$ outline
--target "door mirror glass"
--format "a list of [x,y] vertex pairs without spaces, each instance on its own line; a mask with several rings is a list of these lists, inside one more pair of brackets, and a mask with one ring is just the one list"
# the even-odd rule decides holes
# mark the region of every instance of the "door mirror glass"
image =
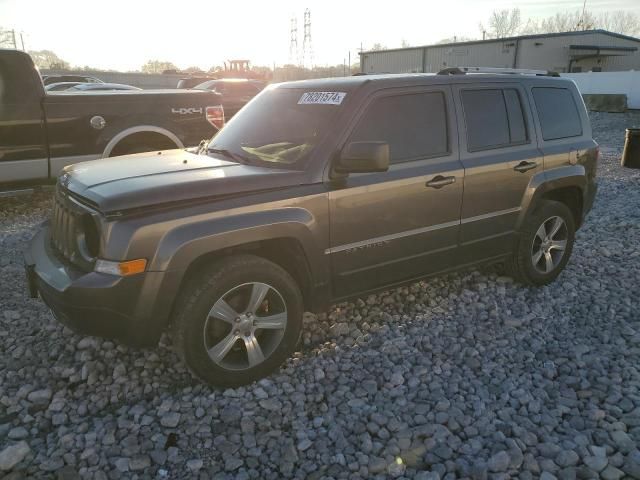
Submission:
[[335,167],[335,171],[342,174],[355,173],[383,172],[388,170],[389,164],[389,145],[385,142],[353,142],[348,144],[343,150]]

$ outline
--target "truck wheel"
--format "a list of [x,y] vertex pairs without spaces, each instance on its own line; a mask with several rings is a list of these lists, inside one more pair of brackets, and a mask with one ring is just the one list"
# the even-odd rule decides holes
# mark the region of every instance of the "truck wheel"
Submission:
[[518,281],[525,284],[540,286],[554,281],[566,265],[571,255],[575,237],[575,223],[573,214],[565,204],[554,201],[546,200],[541,202],[531,215],[525,220],[522,230],[520,231],[516,249],[512,258],[506,262],[507,272]]
[[250,383],[273,373],[294,350],[301,333],[303,302],[300,290],[294,279],[278,265],[263,258],[251,255],[239,255],[220,260],[194,276],[188,281],[179,298],[173,316],[173,341],[176,349],[194,375],[211,385],[226,387],[234,387]]

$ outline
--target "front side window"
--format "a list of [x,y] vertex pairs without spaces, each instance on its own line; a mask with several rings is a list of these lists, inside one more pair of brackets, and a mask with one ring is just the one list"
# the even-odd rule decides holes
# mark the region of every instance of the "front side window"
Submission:
[[395,163],[444,155],[448,153],[447,120],[445,98],[443,92],[428,92],[430,93],[410,94],[384,97],[376,100],[369,106],[351,136],[349,142],[364,141],[383,141],[389,143],[390,155],[390,162]]
[[529,140],[519,94],[516,89],[482,89],[480,90],[464,90],[461,95],[462,99],[467,135],[467,147],[470,152],[496,148],[502,148],[525,143]]
[[532,89],[535,102],[542,131],[544,141],[573,137],[582,135],[582,126],[578,110],[571,91],[565,88],[547,87],[537,87]]

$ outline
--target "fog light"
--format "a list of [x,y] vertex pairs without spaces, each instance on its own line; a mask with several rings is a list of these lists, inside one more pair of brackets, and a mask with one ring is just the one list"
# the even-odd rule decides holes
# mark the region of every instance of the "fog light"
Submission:
[[95,264],[94,271],[97,272],[120,276],[128,276],[144,272],[147,263],[146,259],[140,259],[121,262],[117,262],[98,259]]

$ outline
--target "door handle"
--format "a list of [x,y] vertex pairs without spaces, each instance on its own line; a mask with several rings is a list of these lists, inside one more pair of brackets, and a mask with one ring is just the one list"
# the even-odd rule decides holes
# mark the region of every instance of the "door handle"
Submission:
[[456,178],[453,176],[444,177],[439,175],[424,184],[428,187],[438,189],[447,185],[455,183]]
[[523,161],[513,168],[515,169],[513,170],[523,173],[528,171],[537,167],[539,165],[535,162],[531,162]]

